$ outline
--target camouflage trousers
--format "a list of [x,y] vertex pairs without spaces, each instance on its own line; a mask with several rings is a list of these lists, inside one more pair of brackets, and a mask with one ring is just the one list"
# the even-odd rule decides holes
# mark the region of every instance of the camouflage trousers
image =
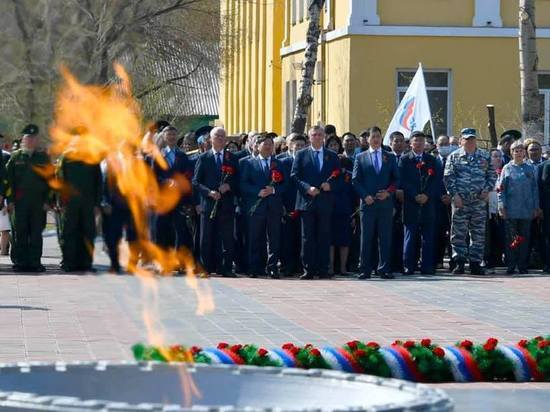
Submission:
[[[482,200],[472,200],[470,201],[464,201],[463,207],[459,209],[453,205],[452,211],[451,234],[452,255],[454,260],[476,262],[480,263],[483,259],[484,255],[485,235],[487,212],[487,203]],[[469,245],[467,242],[469,238]]]

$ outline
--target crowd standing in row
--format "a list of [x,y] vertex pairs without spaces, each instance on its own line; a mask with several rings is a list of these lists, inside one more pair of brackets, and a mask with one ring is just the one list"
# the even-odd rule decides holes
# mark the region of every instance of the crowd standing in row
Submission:
[[[160,248],[191,250],[204,273],[235,277],[236,273],[276,278],[299,274],[301,279],[326,278],[359,272],[359,279],[369,279],[374,273],[387,280],[397,273],[433,275],[448,255],[450,271],[462,275],[468,262],[471,274],[480,275],[504,265],[509,273],[527,273],[530,267],[550,273],[550,218],[550,179],[550,160],[543,159],[541,143],[530,139],[521,142],[521,134],[514,130],[503,133],[499,147],[486,151],[478,147],[475,129],[463,129],[459,138],[440,136],[436,141],[417,130],[407,139],[399,132],[391,133],[389,146],[384,146],[381,129],[372,126],[357,137],[349,132],[338,138],[333,126],[314,126],[304,135],[293,133],[284,138],[271,133],[252,132],[228,141],[224,128],[209,128],[201,133],[189,133],[179,139],[176,127],[157,121],[153,139],[168,166],[163,168],[153,159],[145,158],[160,183],[184,175],[192,184],[175,208],[165,213],[150,213],[150,237]],[[113,272],[120,273],[119,246],[124,234],[134,260],[140,256],[134,248],[137,232],[126,200],[118,191],[111,164],[92,165],[73,160],[68,152],[57,160],[57,176],[73,190],[55,195],[64,271],[92,271],[93,247],[96,235],[95,216],[101,214],[103,236]],[[3,157],[1,189],[7,203],[0,230],[9,229],[8,214],[13,225],[11,256],[16,271],[42,271],[42,232],[52,200],[49,184],[37,168],[51,164],[47,153],[38,147],[38,128],[31,124],[23,130],[22,147]]]

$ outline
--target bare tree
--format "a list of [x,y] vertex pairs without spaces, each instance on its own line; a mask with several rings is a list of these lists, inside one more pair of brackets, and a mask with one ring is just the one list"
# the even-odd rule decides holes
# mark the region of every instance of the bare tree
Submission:
[[[217,60],[204,50],[218,45],[219,37],[219,0],[211,0],[7,0],[0,2],[0,23],[4,29],[0,33],[1,50],[0,69],[2,76],[0,83],[0,127],[13,133],[19,129],[22,123],[30,121],[45,125],[49,122],[55,98],[59,64],[63,63],[83,81],[104,84],[113,80],[112,62],[121,61],[132,75],[135,92],[148,102],[151,112],[155,112],[155,95],[167,88],[181,88],[181,80],[197,75],[196,64],[217,68]],[[158,70],[159,62],[163,64],[171,70]]]
[[521,94],[522,130],[524,137],[530,137],[535,138],[542,142],[543,138],[543,123],[539,97],[538,76],[538,59],[536,43],[535,4],[535,0],[519,0],[519,47]]
[[322,10],[324,6],[325,0],[309,0],[308,9],[309,24],[307,33],[305,55],[302,67],[302,78],[300,84],[300,91],[297,99],[294,117],[291,130],[296,133],[304,133],[307,120],[308,112],[313,100],[311,93],[314,80],[314,73],[317,60],[317,56],[319,37],[321,32],[320,19]]

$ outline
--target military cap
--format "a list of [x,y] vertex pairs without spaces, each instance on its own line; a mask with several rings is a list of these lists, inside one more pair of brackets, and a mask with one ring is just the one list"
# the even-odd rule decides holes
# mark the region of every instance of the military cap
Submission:
[[477,137],[477,133],[475,129],[471,128],[465,128],[461,130],[461,138],[467,139],[475,138]]
[[39,133],[39,129],[37,125],[33,124],[27,124],[23,129],[21,133],[22,135],[26,135],[31,136],[36,135]]
[[209,126],[205,126],[201,127],[195,131],[195,136],[202,136],[209,133],[213,128],[214,127],[207,125]]
[[510,136],[514,138],[514,140],[518,140],[522,138],[522,133],[519,131],[514,129],[510,129],[503,132],[500,137],[502,138],[506,136]]

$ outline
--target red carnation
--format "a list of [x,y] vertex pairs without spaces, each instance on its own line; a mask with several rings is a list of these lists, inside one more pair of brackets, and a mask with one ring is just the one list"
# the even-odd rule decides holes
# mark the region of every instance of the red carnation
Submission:
[[330,177],[331,178],[336,178],[341,174],[341,170],[338,168],[339,169],[334,169],[331,174]]
[[351,342],[347,342],[347,346],[351,349],[354,350],[358,349],[357,348],[358,341],[349,341]]
[[292,347],[291,349],[290,347],[290,352],[295,355],[297,355],[299,353],[300,349],[297,347]]
[[242,349],[242,345],[240,344],[235,344],[237,345],[233,345],[230,350],[233,352],[237,352]]
[[279,170],[273,169],[271,175],[272,181],[275,183],[279,183],[283,181],[283,175]]
[[369,342],[368,341],[367,346],[375,349],[379,349],[380,347],[380,345],[378,343],[374,342]]
[[233,175],[235,172],[234,168],[231,166],[227,165],[223,165],[222,168],[222,173],[228,175]]
[[435,172],[434,169],[430,168],[427,172],[429,176],[435,176]]
[[293,348],[294,346],[294,344],[292,343],[284,343],[286,344],[282,345],[282,349],[289,350]]
[[305,345],[304,348],[307,349],[313,348],[313,345],[309,343]]
[[410,340],[406,341],[403,345],[404,347],[408,349],[413,347],[415,346],[415,342]]
[[472,348],[473,344],[473,342],[469,340],[463,340],[460,344],[461,347],[468,350]]
[[363,357],[367,355],[367,352],[363,350],[360,349],[354,352],[354,354],[355,356],[361,358],[359,357]]
[[446,355],[445,354],[444,350],[440,347],[437,347],[433,349],[432,352],[434,355],[440,358],[442,358]]
[[267,350],[263,348],[259,348],[257,352],[260,357],[264,357],[265,356],[269,353],[268,352]]
[[518,342],[518,346],[522,347],[526,347],[528,345],[528,341],[524,339],[523,339]]
[[402,341],[400,340],[395,340],[393,344],[391,345],[401,345],[402,343]]
[[538,336],[534,338],[535,340],[540,341],[545,339],[541,336]]
[[429,347],[431,344],[431,340],[427,338],[426,339],[422,339],[421,341],[421,345],[425,347]]
[[310,353],[312,356],[319,357],[321,356],[321,352],[318,349],[314,348],[310,350]]
[[200,353],[203,350],[200,347],[196,346],[192,346],[190,349],[190,350],[193,355]]
[[220,342],[219,344],[218,342],[217,348],[220,349],[225,349],[230,346],[229,345],[229,344],[224,342]]
[[483,345],[483,349],[487,351],[491,351],[495,350],[496,346],[496,343],[490,342],[489,343],[489,340]]
[[538,346],[539,349],[543,349],[549,346],[550,346],[550,341],[548,340],[541,340],[543,341],[539,341],[537,346]]
[[416,168],[420,170],[421,169],[424,167],[424,162],[420,161],[422,162],[418,162],[416,165]]
[[289,217],[294,220],[298,218],[299,216],[299,212],[300,211],[294,210],[289,213]]
[[487,343],[489,343],[495,346],[498,344],[498,340],[494,338],[489,338],[487,341]]

